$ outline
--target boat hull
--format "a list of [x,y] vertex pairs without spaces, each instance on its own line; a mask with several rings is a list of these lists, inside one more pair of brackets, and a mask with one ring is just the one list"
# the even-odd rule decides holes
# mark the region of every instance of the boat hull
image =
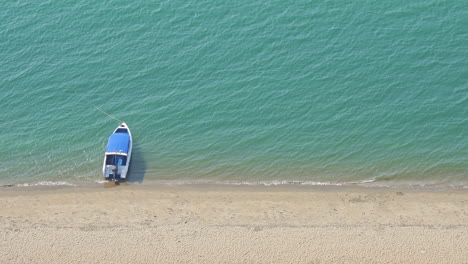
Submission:
[[104,158],[102,171],[104,177],[108,180],[113,180],[126,179],[128,175],[128,172],[130,164],[132,151],[132,138],[130,130],[126,124],[127,123],[122,123],[116,128],[109,138]]

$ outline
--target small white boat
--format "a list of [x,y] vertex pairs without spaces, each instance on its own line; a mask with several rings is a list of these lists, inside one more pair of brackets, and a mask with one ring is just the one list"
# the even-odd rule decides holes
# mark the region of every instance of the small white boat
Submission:
[[103,174],[105,178],[109,180],[113,180],[126,179],[129,167],[132,150],[132,138],[130,130],[126,123],[121,123],[114,131],[109,138],[105,154],[103,165]]

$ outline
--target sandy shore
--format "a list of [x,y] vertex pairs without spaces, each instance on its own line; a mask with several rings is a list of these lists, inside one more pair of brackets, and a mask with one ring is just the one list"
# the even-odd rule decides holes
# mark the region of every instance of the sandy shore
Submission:
[[468,190],[437,191],[420,191],[396,189],[336,187],[304,187],[286,186],[274,187],[222,186],[144,186],[131,185],[112,188],[56,187],[37,190],[33,188],[3,188],[0,192],[0,263],[468,263]]

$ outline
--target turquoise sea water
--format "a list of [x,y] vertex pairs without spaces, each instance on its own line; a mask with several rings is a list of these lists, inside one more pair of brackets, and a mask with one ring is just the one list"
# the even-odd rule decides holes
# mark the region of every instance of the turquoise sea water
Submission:
[[448,1],[359,1],[354,3],[339,1],[219,1],[100,1],[25,1],[4,2],[0,15],[0,119],[3,126],[0,135],[0,184],[32,184],[42,182],[88,183],[100,180],[103,155],[108,136],[119,123],[96,110],[95,105],[129,124],[135,140],[130,179],[136,181],[188,182],[273,183],[287,182],[328,183],[371,182],[385,184],[426,184],[467,186],[468,179],[468,2],[460,0]]

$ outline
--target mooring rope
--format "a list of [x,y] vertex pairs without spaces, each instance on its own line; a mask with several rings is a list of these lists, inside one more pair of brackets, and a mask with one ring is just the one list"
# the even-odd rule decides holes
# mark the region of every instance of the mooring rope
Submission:
[[119,121],[119,123],[124,123],[124,122],[107,113],[96,106],[94,106],[96,109],[115,120]]

